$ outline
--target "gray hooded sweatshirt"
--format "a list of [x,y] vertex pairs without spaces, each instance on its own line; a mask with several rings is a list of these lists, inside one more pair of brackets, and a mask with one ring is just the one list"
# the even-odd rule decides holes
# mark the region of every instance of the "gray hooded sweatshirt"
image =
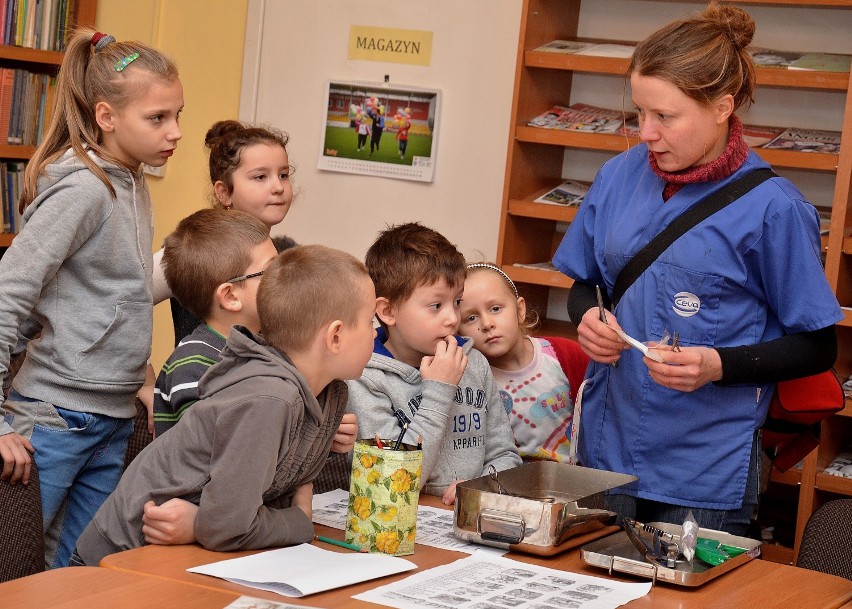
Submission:
[[468,357],[468,364],[458,385],[450,385],[439,381],[422,379],[419,370],[394,358],[384,345],[384,332],[380,329],[374,345],[374,351],[360,379],[347,382],[349,389],[349,402],[347,410],[357,415],[360,438],[374,438],[377,432],[381,438],[396,440],[405,421],[410,422],[403,443],[416,444],[419,435],[423,437],[422,492],[439,496],[456,480],[466,480],[486,475],[488,464],[500,471],[521,465],[522,461],[516,450],[509,422],[487,360],[474,346],[471,339],[457,338]]
[[207,549],[219,551],[247,550],[309,542],[315,533],[308,515],[290,503],[297,487],[314,480],[324,465],[346,406],[347,390],[343,381],[333,381],[315,398],[300,371],[282,354],[242,327],[232,329],[220,362],[211,367],[199,381],[200,398],[168,433],[154,440],[131,462],[114,493],[106,500],[77,542],[77,551],[86,564],[94,566],[108,554],[145,545],[142,529],[143,505],[151,499],[158,505],[172,498],[180,498],[199,505],[193,528],[198,542]]
[[[28,344],[26,361],[14,379],[13,386],[20,394],[69,409],[127,419],[135,415],[134,395],[145,380],[145,366],[150,353],[153,322],[151,290],[152,212],[148,190],[142,174],[106,162],[90,152],[90,157],[106,171],[117,197],[69,150],[44,170],[38,181],[38,196],[25,211],[20,231],[0,262],[0,379],[8,374],[9,356],[18,339],[18,330],[23,324],[41,326],[41,336]],[[13,430],[0,418],[0,436]]]

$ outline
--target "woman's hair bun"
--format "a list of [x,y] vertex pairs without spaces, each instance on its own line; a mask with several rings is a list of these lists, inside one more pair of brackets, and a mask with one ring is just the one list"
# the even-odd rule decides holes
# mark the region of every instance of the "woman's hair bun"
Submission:
[[704,17],[717,23],[720,28],[724,30],[737,48],[745,49],[752,41],[756,26],[752,17],[741,8],[727,4],[721,5],[716,2],[711,2],[704,12]]

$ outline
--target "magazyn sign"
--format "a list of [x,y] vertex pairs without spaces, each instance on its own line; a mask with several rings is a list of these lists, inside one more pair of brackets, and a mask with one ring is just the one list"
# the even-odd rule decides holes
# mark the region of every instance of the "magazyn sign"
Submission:
[[430,65],[433,33],[429,31],[358,26],[352,25],[350,31],[348,59],[401,63],[427,66]]

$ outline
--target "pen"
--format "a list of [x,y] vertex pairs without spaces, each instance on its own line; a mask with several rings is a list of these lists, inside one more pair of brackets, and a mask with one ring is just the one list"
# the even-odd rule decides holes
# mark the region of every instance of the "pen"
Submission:
[[377,447],[381,450],[385,449],[378,433],[375,434],[375,439]]
[[422,450],[422,443],[423,439],[421,434],[418,438],[417,448],[418,450]]
[[366,553],[368,552],[367,548],[366,548],[338,540],[322,536],[316,535],[315,538],[318,541],[337,546],[349,549],[357,552]]
[[399,450],[404,436],[408,428],[408,423],[405,423],[402,427],[401,433],[399,435],[393,447],[393,450]]

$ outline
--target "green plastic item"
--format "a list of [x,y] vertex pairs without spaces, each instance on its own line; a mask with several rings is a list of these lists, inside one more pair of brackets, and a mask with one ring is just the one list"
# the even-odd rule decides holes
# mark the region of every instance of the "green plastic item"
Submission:
[[716,566],[734,557],[746,552],[747,550],[733,546],[723,544],[719,541],[705,538],[698,538],[695,549],[695,556],[704,562],[714,566]]

